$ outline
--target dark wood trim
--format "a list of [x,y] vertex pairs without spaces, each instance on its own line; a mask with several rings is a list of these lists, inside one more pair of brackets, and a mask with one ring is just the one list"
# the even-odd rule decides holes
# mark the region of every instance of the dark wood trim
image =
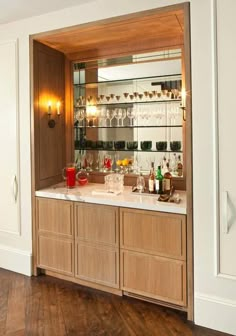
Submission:
[[74,162],[74,146],[73,127],[70,126],[73,125],[73,90],[72,85],[73,79],[72,66],[72,62],[67,58],[65,58],[65,121],[66,143],[66,161],[67,163],[72,162]]
[[190,4],[185,2],[184,7],[184,50],[183,54],[184,68],[183,78],[185,79],[185,86],[187,95],[186,100],[186,111],[185,134],[186,139],[185,148],[185,168],[187,200],[187,284],[188,306],[188,319],[193,321],[194,317],[194,303],[193,298],[194,294],[193,273],[193,194],[192,171],[193,167],[192,160],[192,119],[191,78],[191,52],[190,29]]

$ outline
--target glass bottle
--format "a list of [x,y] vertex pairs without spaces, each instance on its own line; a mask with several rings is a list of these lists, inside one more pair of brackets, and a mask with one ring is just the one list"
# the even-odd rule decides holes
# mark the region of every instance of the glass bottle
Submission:
[[155,182],[154,167],[154,162],[151,163],[151,168],[148,181],[148,187],[149,193],[155,193]]
[[181,161],[181,157],[179,154],[178,158],[177,169],[178,176],[181,177],[183,174],[183,165]]
[[171,190],[172,184],[172,176],[170,172],[168,171],[167,170],[163,177],[163,190],[165,194],[169,194]]
[[161,172],[161,166],[159,165],[156,172],[155,185],[155,191],[157,194],[161,194],[163,193],[162,189],[163,187],[163,176]]

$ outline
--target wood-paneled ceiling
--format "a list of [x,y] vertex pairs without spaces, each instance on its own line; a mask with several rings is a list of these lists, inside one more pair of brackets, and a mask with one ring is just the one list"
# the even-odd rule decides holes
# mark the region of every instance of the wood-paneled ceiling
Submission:
[[142,12],[92,23],[80,25],[75,27],[69,28],[54,32],[46,33],[40,36],[32,37],[36,40],[60,51],[67,55],[70,60],[78,60],[82,61],[102,58],[108,56],[119,56],[143,52],[148,52],[157,50],[170,49],[182,47],[184,43],[184,9],[177,5],[171,11],[165,10],[154,10]]

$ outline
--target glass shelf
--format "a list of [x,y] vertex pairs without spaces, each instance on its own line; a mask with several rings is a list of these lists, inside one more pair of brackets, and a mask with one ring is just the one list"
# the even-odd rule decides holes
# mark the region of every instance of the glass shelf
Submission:
[[[170,75],[154,76],[145,77],[129,78],[125,79],[113,80],[102,81],[92,82],[87,82],[78,84],[74,84],[75,87],[82,87],[86,86],[88,88],[93,88],[97,85],[100,85],[110,83],[120,83],[124,82],[150,80],[155,80],[155,79],[159,81],[158,83],[155,82],[151,85],[161,85],[162,82],[175,81],[173,80],[180,81],[181,81],[182,75],[180,74],[174,74]],[[178,78],[174,79],[172,79],[176,77]]]
[[180,102],[181,104],[181,99],[168,99],[164,100],[151,100],[139,101],[135,100],[128,102],[119,102],[113,103],[115,102],[109,103],[110,102],[104,103],[98,103],[85,105],[74,106],[74,109],[87,108],[90,106],[94,106],[99,107],[99,106],[104,107],[102,106],[107,106],[132,107],[133,104],[137,105],[142,104],[162,104],[169,103]]
[[145,153],[149,152],[154,153],[182,153],[182,150],[177,151],[167,150],[150,150],[132,149],[133,150],[127,149],[113,149],[95,148],[83,148],[76,146],[75,145],[75,149],[77,150],[81,150],[98,151],[115,152],[140,152]]
[[85,129],[83,128],[90,129],[122,129],[145,128],[177,128],[181,128],[184,126],[182,125],[156,125],[144,126],[133,125],[129,126],[74,126],[75,129]]

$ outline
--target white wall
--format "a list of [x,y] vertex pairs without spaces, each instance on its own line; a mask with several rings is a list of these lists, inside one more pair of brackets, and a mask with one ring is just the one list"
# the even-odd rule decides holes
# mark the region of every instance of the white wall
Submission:
[[[214,50],[213,45],[212,0],[191,0],[191,35],[192,57],[192,84],[193,114],[193,150],[194,216],[194,246],[195,262],[194,266],[195,294],[195,320],[197,324],[204,325],[209,327],[236,334],[235,312],[236,306],[236,284],[232,281],[215,277],[215,232],[216,228],[215,223],[216,206],[215,199],[215,187],[216,183],[214,155],[214,126],[215,122],[214,89],[214,76],[213,62]],[[85,5],[66,9],[53,13],[5,25],[0,26],[0,41],[19,38],[19,81],[20,98],[19,105],[21,132],[20,136],[21,182],[21,197],[22,207],[21,212],[22,236],[17,239],[10,237],[3,237],[0,233],[0,243],[15,249],[31,252],[31,209],[30,162],[30,110],[29,35],[64,27],[106,18],[183,2],[176,0],[142,0],[130,1],[122,0],[118,1],[98,0]]]

